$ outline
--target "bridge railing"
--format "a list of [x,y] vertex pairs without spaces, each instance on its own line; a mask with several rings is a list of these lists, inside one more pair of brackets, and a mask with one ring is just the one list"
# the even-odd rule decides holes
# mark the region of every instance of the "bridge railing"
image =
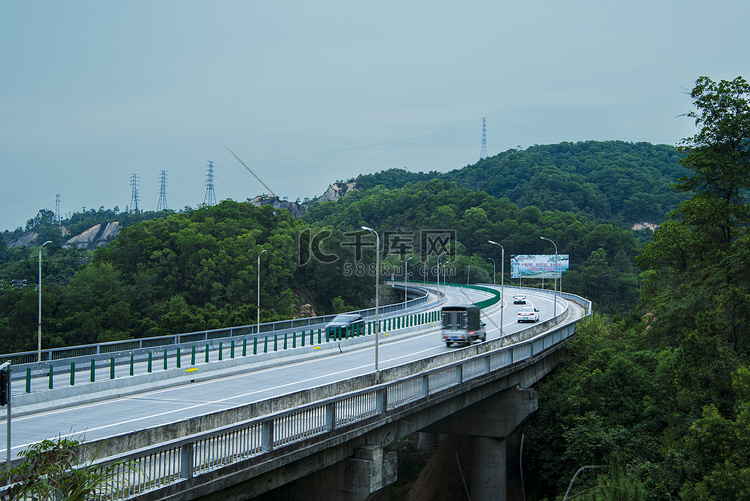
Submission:
[[[163,489],[175,493],[180,484],[222,468],[243,463],[243,467],[249,468],[268,459],[307,448],[344,434],[360,434],[377,423],[395,419],[410,406],[418,406],[428,401],[444,399],[462,385],[475,386],[499,378],[516,369],[530,365],[555,350],[575,333],[575,321],[504,347],[504,338],[487,343],[488,351],[480,352],[481,346],[468,347],[465,353],[476,353],[466,358],[443,364],[450,357],[461,356],[455,352],[434,357],[426,364],[422,361],[386,370],[381,375],[387,382],[327,398],[293,408],[282,410],[212,430],[100,460],[96,464],[98,468],[110,468],[113,476],[107,490],[101,491],[101,499],[132,499],[151,491]],[[86,444],[92,450],[101,450],[101,443]],[[540,326],[529,328],[535,333]],[[271,401],[268,408],[276,408]]]
[[[41,351],[41,363],[78,358],[88,358],[103,355],[115,355],[127,352],[134,352],[160,347],[177,346],[208,342],[223,339],[232,339],[263,334],[281,333],[295,329],[310,328],[323,325],[331,321],[337,315],[326,315],[257,324],[199,331],[170,335],[57,348],[45,349]],[[416,283],[409,283],[409,293],[421,293],[420,297],[403,302],[380,306],[379,311],[381,316],[421,306],[428,302],[429,298],[427,290]],[[0,355],[0,362],[10,361],[13,366],[26,365],[36,363],[39,356],[38,350]],[[353,311],[366,318],[375,316],[375,308]]]

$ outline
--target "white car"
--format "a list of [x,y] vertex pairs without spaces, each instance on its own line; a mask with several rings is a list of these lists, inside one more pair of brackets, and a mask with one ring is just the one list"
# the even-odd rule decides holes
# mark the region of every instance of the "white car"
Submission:
[[531,322],[533,323],[539,321],[539,310],[532,305],[520,307],[518,313],[518,322]]
[[526,304],[526,297],[527,296],[523,295],[518,294],[520,295],[515,295],[513,296],[514,302],[514,304]]

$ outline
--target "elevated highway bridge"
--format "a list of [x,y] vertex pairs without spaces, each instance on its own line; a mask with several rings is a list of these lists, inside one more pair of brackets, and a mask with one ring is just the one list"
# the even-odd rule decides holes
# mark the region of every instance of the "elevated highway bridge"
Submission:
[[[13,418],[12,449],[14,453],[42,439],[63,436],[84,441],[84,455],[99,465],[121,462],[106,499],[315,499],[370,500],[387,491],[395,478],[396,457],[386,447],[416,432],[471,435],[475,466],[470,487],[473,499],[505,499],[505,478],[505,437],[536,408],[536,395],[530,388],[557,364],[559,350],[574,333],[576,323],[590,313],[590,303],[576,296],[558,294],[557,317],[553,319],[553,292],[524,288],[523,292],[540,309],[541,321],[529,327],[516,323],[516,307],[506,302],[504,316],[499,301],[483,308],[488,341],[465,347],[447,348],[440,340],[437,306],[425,309],[417,321],[392,322],[380,336],[380,366],[374,371],[374,335],[350,336],[327,343],[215,362],[213,369],[191,367],[131,376],[127,387],[119,385],[123,379],[90,384],[86,395],[67,387],[13,396],[13,403],[19,414]],[[499,295],[490,285],[486,290],[443,286],[441,304],[481,302]],[[505,287],[506,298],[522,289]]]

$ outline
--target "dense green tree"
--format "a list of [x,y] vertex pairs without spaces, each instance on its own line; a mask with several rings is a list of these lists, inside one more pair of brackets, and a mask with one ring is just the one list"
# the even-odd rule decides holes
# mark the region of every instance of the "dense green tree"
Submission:
[[644,305],[658,314],[656,320],[663,321],[656,329],[665,332],[664,325],[693,329],[697,328],[695,311],[706,309],[710,334],[720,336],[739,350],[750,351],[750,332],[747,327],[750,316],[750,285],[739,272],[749,268],[747,247],[749,242],[750,206],[747,199],[750,186],[750,86],[743,78],[715,83],[706,77],[701,76],[691,94],[698,110],[690,113],[700,130],[696,135],[683,141],[681,148],[687,153],[682,163],[694,173],[681,178],[676,188],[691,195],[670,216],[670,220],[655,233],[653,241],[639,257],[640,268],[653,270],[644,276]]

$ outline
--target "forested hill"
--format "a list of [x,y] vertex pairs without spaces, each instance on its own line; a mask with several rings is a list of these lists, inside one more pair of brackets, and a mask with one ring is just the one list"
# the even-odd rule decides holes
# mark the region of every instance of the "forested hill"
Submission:
[[435,171],[415,173],[400,169],[391,169],[375,174],[361,175],[355,179],[357,189],[365,191],[379,185],[392,189],[401,187],[410,182],[425,181],[436,178],[455,182],[459,187],[483,191],[498,198],[507,198],[520,208],[534,206],[542,210],[557,210],[577,213],[596,221],[607,220],[624,226],[645,222],[658,224],[664,221],[668,212],[677,206],[679,195],[669,186],[688,172],[678,161],[684,156],[673,146],[618,141],[587,141],[574,143],[566,142],[553,145],[536,145],[523,150],[509,150],[471,165],[445,173]]

